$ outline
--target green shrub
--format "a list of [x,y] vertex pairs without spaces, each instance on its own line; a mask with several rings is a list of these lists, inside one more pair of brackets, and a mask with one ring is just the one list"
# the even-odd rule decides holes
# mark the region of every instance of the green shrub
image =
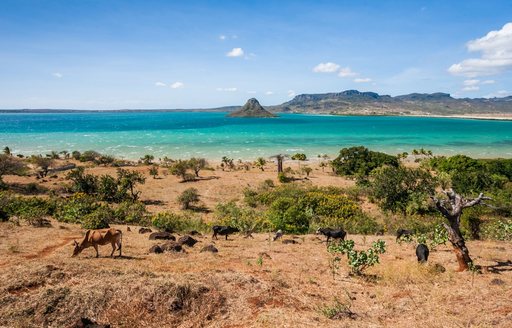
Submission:
[[88,195],[92,195],[96,193],[98,188],[98,178],[91,174],[85,174],[85,167],[78,167],[74,169],[67,174],[66,178],[71,180],[73,183],[71,188],[75,192],[80,193],[84,193]]
[[268,220],[259,212],[251,208],[243,208],[238,206],[233,202],[226,203],[218,203],[215,209],[215,214],[216,222],[220,225],[225,225],[235,227],[244,232],[261,232],[268,231],[270,224]]
[[113,177],[109,175],[102,175],[97,181],[97,195],[99,199],[104,201],[111,202],[117,202],[125,198],[124,195],[120,194],[118,187],[118,181]]
[[384,217],[384,231],[390,233],[395,234],[398,229],[406,229],[415,231],[417,233],[428,233],[434,231],[435,227],[445,222],[444,218],[438,215],[433,216],[413,215],[389,215]]
[[279,173],[278,174],[278,181],[282,183],[287,183],[293,180],[292,179],[292,178],[288,176],[287,175],[285,172],[281,172]]
[[507,219],[501,218],[503,219],[494,219],[484,223],[482,230],[482,236],[484,239],[491,240],[512,241],[512,219]]
[[148,225],[149,223],[148,217],[148,213],[144,203],[136,201],[137,202],[125,201],[119,204],[114,210],[114,217],[115,223],[129,224]]
[[398,167],[399,163],[397,157],[380,152],[371,151],[363,146],[344,148],[340,150],[339,156],[332,161],[331,164],[336,174],[340,175],[357,176],[355,175],[364,176],[368,176],[373,169],[386,165],[396,167]]
[[398,212],[412,214],[423,214],[429,211],[428,195],[433,194],[437,183],[435,179],[429,172],[422,169],[405,168],[401,166],[397,167],[386,166],[377,169],[372,172],[369,192],[371,199],[377,202],[380,208],[384,211]]
[[4,214],[4,218],[15,217],[21,221],[25,221],[29,224],[38,227],[47,225],[49,223],[47,218],[55,213],[56,205],[55,201],[36,197],[13,197],[7,195],[3,197],[4,201],[0,201],[6,203],[3,208]]
[[95,211],[98,207],[98,206],[93,198],[83,193],[77,193],[68,199],[60,201],[56,210],[55,217],[58,221],[62,222],[71,223],[81,223],[81,219],[87,215]]
[[92,150],[89,150],[82,153],[79,158],[79,161],[83,162],[94,161],[98,158],[101,157],[101,154],[97,152]]
[[[312,227],[317,227],[324,224],[342,226],[349,223],[351,230],[355,230],[356,224],[350,225],[350,221],[363,214],[357,203],[341,193],[341,189],[332,187],[328,188],[305,187],[293,184],[279,186],[275,188],[263,189],[259,192],[250,189],[245,191],[245,202],[252,207],[256,207],[261,204],[264,208],[264,215],[271,224],[273,229],[280,229],[287,232],[296,233],[305,233],[311,230]],[[376,224],[373,228],[365,227],[367,231],[377,229]]]
[[396,241],[400,244],[404,242],[409,243],[414,242],[418,244],[424,244],[428,246],[431,250],[435,250],[439,245],[444,244],[448,241],[448,232],[442,224],[437,224],[432,230],[425,232],[416,232],[412,235],[403,235]]
[[114,212],[109,206],[105,205],[100,205],[102,206],[97,207],[94,211],[86,215],[80,219],[81,227],[84,229],[99,229],[108,228],[111,221],[114,216]]
[[[344,240],[332,243],[328,247],[328,252],[335,254],[347,254],[348,264],[353,274],[357,275],[361,275],[367,268],[379,263],[379,254],[385,253],[386,249],[385,241],[381,240],[378,240],[372,243],[371,248],[365,251],[360,251],[354,250],[354,240]],[[339,261],[338,257],[335,258]]]
[[192,230],[202,231],[206,231],[208,227],[201,218],[190,217],[183,215],[176,214],[171,212],[160,212],[152,217],[151,222],[153,226],[163,231],[176,232],[184,232]]
[[187,188],[178,196],[177,200],[183,209],[185,210],[189,209],[192,203],[196,203],[200,200],[198,190],[195,188]]

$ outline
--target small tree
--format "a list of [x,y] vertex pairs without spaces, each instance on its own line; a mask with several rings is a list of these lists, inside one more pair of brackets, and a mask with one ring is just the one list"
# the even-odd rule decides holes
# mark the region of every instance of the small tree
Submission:
[[147,154],[140,158],[140,160],[146,165],[151,165],[153,160],[154,160],[154,156],[149,154]]
[[73,182],[72,188],[74,192],[79,192],[91,195],[96,193],[98,188],[98,178],[91,174],[85,174],[85,167],[78,167],[68,173],[66,177]]
[[59,159],[60,157],[59,158],[59,153],[55,151],[52,151],[48,154],[46,154],[46,157],[52,159]]
[[312,168],[308,166],[306,166],[302,168],[302,173],[303,171],[306,175],[306,177],[310,177],[309,176],[312,171]]
[[74,151],[71,153],[71,157],[76,160],[80,160],[81,154],[79,151]]
[[59,154],[63,155],[64,160],[65,159],[69,159],[70,155],[70,153],[66,150],[62,150],[64,151],[60,151]]
[[264,169],[265,164],[266,166],[266,161],[263,157],[259,157],[255,162],[255,164],[263,173]]
[[135,188],[137,184],[145,184],[145,178],[140,172],[134,171],[130,171],[119,168],[117,171],[119,189],[121,193],[129,192],[132,201],[136,201],[140,195],[140,191],[136,191]]
[[437,208],[448,221],[449,222],[443,224],[448,233],[448,239],[452,245],[459,265],[458,271],[467,271],[473,266],[473,262],[469,254],[469,251],[465,244],[465,241],[460,230],[460,219],[464,209],[472,207],[480,204],[484,204],[482,200],[488,200],[489,198],[480,193],[478,197],[473,199],[466,199],[451,189],[443,192],[447,197],[447,199],[442,199],[432,196],[432,198]]
[[186,210],[190,208],[190,203],[195,203],[199,201],[199,194],[197,189],[195,188],[189,188],[185,190],[178,196],[177,200],[181,205],[183,210]]
[[149,174],[154,178],[152,179],[156,179],[156,176],[157,178],[159,172],[158,171],[158,167],[154,165],[152,166],[151,166],[149,170]]
[[191,174],[187,172],[190,166],[189,165],[188,161],[185,161],[179,160],[172,165],[169,170],[170,173],[178,177],[181,177],[183,183],[184,182],[194,180],[194,175]]
[[4,154],[10,156],[12,155],[11,152],[10,148],[7,146],[5,148],[4,146],[3,152]]
[[229,158],[225,156],[223,156],[221,162],[221,166],[223,171],[226,168],[232,169],[234,168],[234,164],[233,159]]
[[0,154],[0,187],[3,183],[2,178],[5,175],[12,174],[17,175],[21,174],[26,170],[26,166],[22,161],[11,156],[6,154]]
[[39,177],[43,178],[47,176],[49,171],[49,168],[53,165],[53,161],[54,162],[52,158],[47,158],[40,156],[33,156],[30,158],[30,162],[34,164],[39,168],[38,175]]
[[206,159],[202,158],[196,158],[192,157],[188,162],[189,166],[194,172],[196,177],[199,177],[199,171],[207,167],[208,163],[207,163]]
[[298,162],[298,166],[300,170],[300,163],[301,161],[305,161],[307,160],[307,156],[303,153],[297,153],[290,158],[293,160],[297,160]]

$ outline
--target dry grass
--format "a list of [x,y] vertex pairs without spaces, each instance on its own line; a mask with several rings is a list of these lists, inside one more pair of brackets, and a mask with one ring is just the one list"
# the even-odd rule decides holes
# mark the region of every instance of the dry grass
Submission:
[[[71,258],[72,239],[84,233],[76,226],[64,224],[64,230],[55,222],[52,228],[13,227],[3,222],[0,226],[0,327],[65,327],[82,315],[116,327],[156,327],[161,326],[184,327],[312,327],[382,327],[510,327],[512,323],[512,266],[508,265],[494,268],[496,273],[477,274],[453,272],[457,266],[452,252],[446,246],[431,254],[430,263],[422,266],[416,263],[413,248],[409,245],[396,245],[392,237],[384,236],[389,250],[381,257],[381,264],[369,270],[370,279],[350,277],[346,263],[342,262],[339,272],[333,279],[325,246],[317,236],[310,235],[296,239],[300,244],[285,245],[280,242],[268,242],[268,234],[256,234],[253,240],[234,235],[229,241],[220,240],[214,242],[220,253],[199,253],[200,248],[211,243],[210,236],[199,237],[200,243],[182,253],[148,254],[147,250],[155,243],[134,231],[124,233],[124,257],[115,259],[106,257],[94,258],[94,250],[88,248],[79,257]],[[469,247],[478,264],[493,265],[511,258],[512,250],[507,243],[470,242]],[[360,246],[365,242],[367,246],[378,237],[349,236]],[[442,264],[447,271],[441,274],[433,269],[435,263]],[[109,255],[110,246],[100,247],[100,256]],[[10,252],[9,245],[19,244],[19,253]],[[332,320],[327,317],[326,313],[334,313]]]

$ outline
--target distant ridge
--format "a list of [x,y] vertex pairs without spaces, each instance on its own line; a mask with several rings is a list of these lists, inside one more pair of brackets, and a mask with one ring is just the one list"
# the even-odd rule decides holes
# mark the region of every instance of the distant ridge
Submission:
[[280,105],[269,108],[271,111],[280,112],[305,113],[314,113],[348,115],[457,115],[480,114],[505,114],[512,115],[512,96],[501,98],[477,98],[473,99],[467,98],[457,99],[446,93],[415,93],[393,97],[388,95],[380,95],[374,92],[362,92],[355,90],[348,90],[337,93],[311,94],[301,94],[296,96],[291,100]]
[[[291,100],[282,104],[263,108],[256,99],[252,98],[243,106],[246,107],[245,115],[240,113],[234,115],[240,117],[274,117],[274,113],[300,113],[346,115],[396,115],[409,116],[413,115],[458,116],[466,116],[475,115],[490,117],[512,117],[512,96],[500,98],[453,98],[449,93],[414,93],[398,96],[380,95],[374,92],[361,92],[357,90],[347,90],[341,92],[317,94],[301,94],[296,96]],[[114,111],[123,112],[144,112],[148,111],[167,112],[187,112],[194,111],[225,112],[234,113],[241,112],[241,106],[224,106],[226,107],[190,109],[120,109]],[[109,110],[38,109],[18,109],[14,110],[0,109],[0,113],[71,113],[82,112],[87,113],[113,111]]]
[[271,113],[263,108],[260,104],[256,98],[252,98],[247,100],[246,104],[240,108],[240,109],[229,114],[226,116],[230,117],[263,118],[270,118],[278,116],[272,113]]

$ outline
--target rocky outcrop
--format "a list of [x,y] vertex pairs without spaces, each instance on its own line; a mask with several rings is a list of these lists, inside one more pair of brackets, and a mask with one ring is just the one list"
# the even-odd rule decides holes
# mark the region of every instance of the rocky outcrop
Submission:
[[257,99],[252,98],[247,101],[245,105],[238,110],[229,114],[228,113],[228,117],[238,117],[269,118],[276,117],[276,115],[268,111],[261,106]]

